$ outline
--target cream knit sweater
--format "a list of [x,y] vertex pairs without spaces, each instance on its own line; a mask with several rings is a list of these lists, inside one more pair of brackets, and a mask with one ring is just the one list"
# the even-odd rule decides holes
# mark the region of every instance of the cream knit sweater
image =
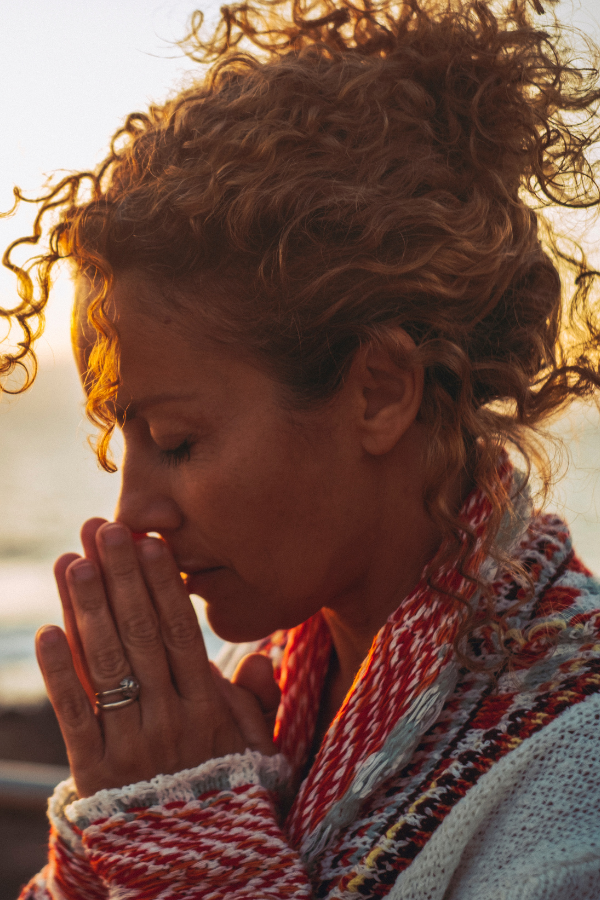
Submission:
[[402,874],[389,894],[389,900],[569,900],[600,900],[600,697],[595,696],[572,708],[495,764],[452,810],[408,869]]

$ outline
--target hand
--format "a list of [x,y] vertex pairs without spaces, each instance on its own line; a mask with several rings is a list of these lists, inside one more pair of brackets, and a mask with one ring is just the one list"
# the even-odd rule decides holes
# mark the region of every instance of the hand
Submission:
[[[63,733],[79,797],[88,796],[103,788],[117,787],[199,765],[208,759],[251,748],[270,755],[276,752],[272,740],[272,726],[267,720],[276,708],[278,695],[268,660],[253,655],[237,669],[234,685],[222,677],[208,660],[197,617],[170,551],[160,539],[143,537],[136,542],[123,524],[92,520],[85,525],[82,534],[85,557],[69,554],[58,559],[55,570],[64,611],[66,634],[55,626],[44,626],[37,635],[36,650],[49,695]],[[133,675],[140,685],[139,700],[121,709],[95,710],[94,693],[116,688],[123,677]]]

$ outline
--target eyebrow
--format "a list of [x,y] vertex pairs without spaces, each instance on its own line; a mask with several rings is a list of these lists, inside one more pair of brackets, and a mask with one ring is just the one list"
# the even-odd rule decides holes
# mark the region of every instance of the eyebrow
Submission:
[[133,401],[124,408],[124,414],[129,421],[134,418],[142,412],[148,409],[158,405],[170,402],[175,402],[195,399],[195,395],[190,393],[174,394],[165,393],[150,396]]

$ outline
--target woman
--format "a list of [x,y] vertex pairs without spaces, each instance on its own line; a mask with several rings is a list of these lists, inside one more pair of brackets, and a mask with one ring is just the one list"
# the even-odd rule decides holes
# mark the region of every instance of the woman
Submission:
[[[38,656],[68,749],[74,779],[59,786],[51,804],[50,863],[23,891],[22,898],[273,898],[600,898],[599,792],[600,586],[574,555],[565,523],[532,510],[526,475],[535,463],[546,486],[550,477],[535,435],[551,415],[598,388],[599,333],[591,296],[593,277],[581,253],[563,250],[540,215],[543,205],[592,206],[599,202],[591,156],[597,139],[598,71],[575,68],[555,23],[539,28],[523,0],[494,11],[479,3],[322,3],[267,3],[226,8],[211,40],[193,23],[190,52],[214,64],[203,80],[165,105],[130,117],[98,171],[66,177],[42,202],[39,221],[58,209],[40,271],[43,303],[55,261],[70,258],[77,276],[74,341],[91,417],[103,429],[96,451],[107,469],[111,432],[119,425],[126,445],[116,523],[93,520],[83,527],[84,555],[68,554],[56,564],[67,633],[47,625],[38,636]],[[229,644],[220,673],[208,663],[188,593],[204,596],[210,624]]]

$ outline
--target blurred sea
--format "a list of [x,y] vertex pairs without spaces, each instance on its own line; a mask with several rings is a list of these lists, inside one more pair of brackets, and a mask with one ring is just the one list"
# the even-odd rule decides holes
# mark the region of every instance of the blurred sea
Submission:
[[[39,374],[32,388],[24,394],[13,397],[0,395],[0,705],[36,701],[45,695],[44,686],[35,660],[33,640],[37,628],[44,623],[62,624],[61,611],[52,573],[53,560],[63,552],[80,551],[79,529],[84,520],[92,516],[112,517],[119,489],[119,474],[107,474],[98,465],[86,439],[94,430],[84,417],[82,395],[74,365],[70,360],[53,361],[46,358],[41,361]],[[209,655],[214,656],[222,643],[206,626],[202,602],[198,599],[195,604],[205,635]]]
[[[86,441],[91,429],[83,414],[81,392],[73,365],[69,360],[53,362],[44,358],[34,387],[21,397],[0,397],[0,705],[39,700],[45,693],[33,653],[33,637],[38,627],[45,622],[61,623],[60,608],[52,575],[53,560],[61,553],[79,549],[78,529],[85,519],[96,514],[111,519],[118,493],[119,477],[100,470]],[[560,423],[554,431],[561,436],[564,452],[572,461],[566,476],[556,488],[552,506],[566,516],[573,529],[576,548],[587,566],[600,573],[600,419],[594,408],[581,407]],[[214,656],[222,642],[205,625],[202,600],[196,603],[210,655]]]

